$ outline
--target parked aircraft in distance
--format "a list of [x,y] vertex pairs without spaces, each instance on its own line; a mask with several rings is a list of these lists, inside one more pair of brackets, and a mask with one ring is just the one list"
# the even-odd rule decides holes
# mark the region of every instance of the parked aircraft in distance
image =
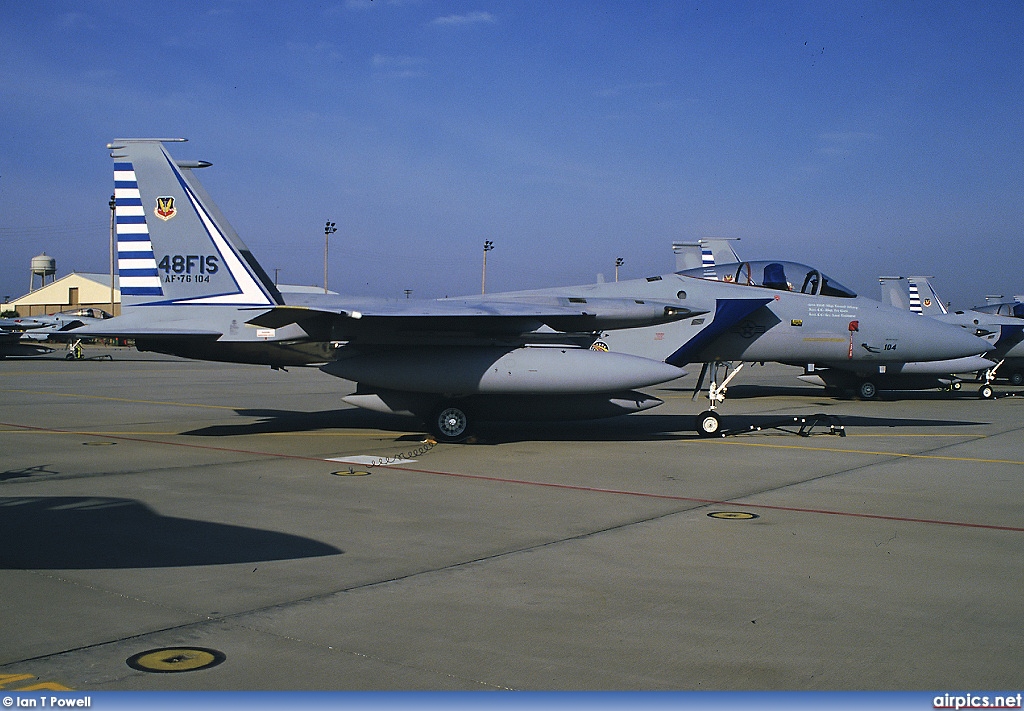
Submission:
[[1014,295],[1013,300],[1007,300],[1001,295],[986,295],[986,304],[972,309],[979,312],[1019,318],[1024,318],[1024,295]]
[[997,377],[1005,377],[1014,385],[1024,384],[1024,321],[1014,317],[975,309],[950,311],[939,297],[926,276],[911,276],[907,277],[880,277],[883,297],[896,306],[950,324],[958,325],[991,342],[994,349],[986,355],[980,367],[964,367],[950,372],[961,373],[976,372],[983,375],[985,382],[979,390],[979,395],[986,399],[994,396],[991,384]]
[[21,318],[2,318],[0,322],[0,359],[10,356],[18,356],[22,357],[42,355],[52,352],[52,348],[45,347],[34,342],[28,342],[23,338],[25,331],[19,328]]
[[[390,300],[279,292],[192,173],[210,163],[172,159],[162,144],[176,139],[118,139],[109,145],[114,162],[118,257],[123,315],[79,330],[86,335],[132,337],[139,348],[193,358],[272,365],[321,364],[322,371],[358,384],[345,401],[367,409],[420,416],[440,440],[464,439],[477,420],[576,419],[612,416],[654,407],[662,401],[635,389],[679,378],[686,363],[728,360],[831,360],[877,364],[908,352],[916,359],[957,357],[984,351],[989,347],[961,329],[925,320],[859,297],[812,269],[802,291],[775,290],[751,277],[749,285],[711,281],[682,273],[621,282],[432,300]],[[710,411],[699,418],[703,435],[718,431],[718,416]],[[724,383],[711,404],[724,400]]]
[[104,320],[112,318],[111,314],[101,309],[93,307],[82,307],[69,309],[53,314],[19,317],[5,320],[11,325],[3,327],[13,330],[21,331],[29,337],[39,340],[45,340],[56,333],[68,331],[90,324],[95,324]]

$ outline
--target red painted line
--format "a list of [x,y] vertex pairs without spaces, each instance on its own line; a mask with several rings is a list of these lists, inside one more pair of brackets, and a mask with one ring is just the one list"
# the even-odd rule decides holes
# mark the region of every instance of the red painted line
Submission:
[[565,490],[628,496],[694,503],[706,505],[725,505],[750,509],[780,511],[904,522],[1019,532],[1024,532],[1024,527],[1006,526],[953,521],[852,512],[833,510],[744,503],[734,501],[710,499],[644,492],[640,492],[544,482],[426,470],[403,467],[392,467],[397,470],[467,479],[545,487]]
[[[408,467],[381,465],[391,470],[497,483],[532,486],[563,490],[693,503],[704,505],[725,505],[747,509],[780,511],[890,521],[1016,532],[1024,532],[1024,527],[999,525],[853,512],[835,510],[746,503],[722,500],[564,484],[412,468]],[[329,462],[326,458],[219,447],[195,444],[170,442],[139,437],[113,436],[0,422],[0,426],[59,434],[77,434],[83,436],[189,448],[219,452],[323,463]]]

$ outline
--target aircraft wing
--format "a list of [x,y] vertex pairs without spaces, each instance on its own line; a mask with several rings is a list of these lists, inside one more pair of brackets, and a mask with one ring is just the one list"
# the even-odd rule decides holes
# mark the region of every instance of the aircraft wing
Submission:
[[636,299],[612,298],[537,297],[527,300],[456,300],[416,301],[406,305],[400,301],[371,303],[360,309],[295,306],[276,306],[246,321],[251,325],[274,329],[295,323],[316,340],[356,340],[363,343],[390,342],[427,337],[441,341],[463,337],[519,337],[538,333],[569,334],[593,333],[600,330],[639,327],[670,322],[705,313],[668,302]]

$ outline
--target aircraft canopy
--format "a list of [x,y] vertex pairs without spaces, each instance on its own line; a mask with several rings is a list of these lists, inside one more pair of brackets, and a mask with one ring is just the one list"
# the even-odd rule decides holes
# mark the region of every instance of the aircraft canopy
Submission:
[[750,286],[815,295],[845,298],[856,298],[856,293],[818,270],[803,264],[771,260],[773,261],[748,261],[695,268],[677,272],[682,275]]

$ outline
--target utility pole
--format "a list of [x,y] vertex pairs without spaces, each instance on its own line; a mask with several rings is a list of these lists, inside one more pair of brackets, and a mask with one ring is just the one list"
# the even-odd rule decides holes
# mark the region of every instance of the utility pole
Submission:
[[486,240],[483,247],[483,258],[482,281],[482,289],[481,293],[484,294],[486,290],[486,280],[487,258],[487,253],[495,247],[492,240]]
[[328,294],[328,239],[330,235],[337,231],[337,229],[334,222],[327,221],[325,227],[325,237],[324,260],[324,293]]
[[115,255],[115,225],[116,199],[115,195],[111,195],[108,205],[110,209],[110,246],[109,250],[110,254],[110,312],[112,316],[115,315]]
[[413,290],[411,289],[405,289],[404,292],[406,299],[409,299]]
[[620,257],[615,259],[615,281],[618,282],[619,280],[619,267],[624,264],[624,259]]

